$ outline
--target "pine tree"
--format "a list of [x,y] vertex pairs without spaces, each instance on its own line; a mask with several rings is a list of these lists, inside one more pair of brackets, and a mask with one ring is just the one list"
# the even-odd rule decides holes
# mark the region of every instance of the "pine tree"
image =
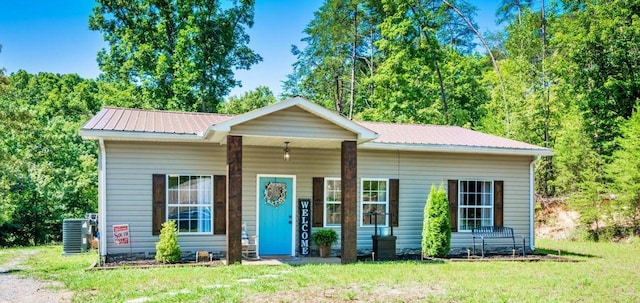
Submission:
[[451,241],[451,237],[450,218],[448,210],[448,200],[446,192],[441,184],[437,189],[433,184],[424,210],[424,219],[422,237],[422,252],[424,256],[435,257],[444,257],[449,253]]
[[180,260],[181,250],[178,244],[178,234],[175,221],[170,220],[162,224],[162,227],[159,241],[156,245],[156,254],[155,259],[160,262],[174,263]]

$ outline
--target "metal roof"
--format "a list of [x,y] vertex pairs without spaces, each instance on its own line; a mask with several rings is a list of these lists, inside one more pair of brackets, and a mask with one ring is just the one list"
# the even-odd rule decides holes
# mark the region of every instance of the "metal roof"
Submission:
[[371,142],[378,143],[394,144],[425,145],[460,146],[473,147],[484,147],[513,149],[543,150],[545,148],[530,144],[497,136],[455,126],[428,125],[410,124],[402,124],[371,122],[358,122],[363,126],[372,130],[379,134],[379,137]]
[[[384,123],[376,122],[352,122],[371,132],[374,136],[371,141],[362,144],[361,148],[378,149],[396,149],[421,150],[451,152],[475,152],[509,154],[542,155],[553,155],[551,151],[546,148],[526,143],[455,126]],[[102,136],[114,139],[120,138],[134,141],[137,138],[149,140],[179,140],[186,139],[205,140],[208,131],[215,129],[216,125],[225,125],[247,116],[243,115],[238,116],[207,113],[180,112],[105,107],[81,127],[80,133],[85,138],[95,138]],[[312,102],[302,99],[303,101],[288,99],[294,105],[307,105]],[[333,113],[335,116],[343,119],[340,115]]]
[[105,107],[81,127],[84,131],[111,131],[153,133],[180,134],[200,134],[205,132],[210,126],[233,118],[233,115],[226,115],[205,113],[164,111],[135,109],[109,107]]

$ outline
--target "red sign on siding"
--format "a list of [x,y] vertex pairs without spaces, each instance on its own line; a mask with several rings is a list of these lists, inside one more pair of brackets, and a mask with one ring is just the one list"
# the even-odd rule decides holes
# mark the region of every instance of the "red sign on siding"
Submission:
[[114,241],[115,245],[130,245],[129,228],[128,224],[122,224],[120,225],[113,225],[113,233]]

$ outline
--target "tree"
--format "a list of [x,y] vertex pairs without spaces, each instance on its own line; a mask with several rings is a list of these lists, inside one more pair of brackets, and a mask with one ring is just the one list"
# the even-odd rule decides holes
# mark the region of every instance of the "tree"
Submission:
[[228,101],[219,105],[218,112],[226,114],[240,114],[264,107],[277,102],[275,97],[268,87],[264,86],[260,86],[254,90],[245,93],[240,97],[233,96],[228,99]]
[[292,52],[298,59],[293,65],[294,71],[288,77],[284,85],[285,96],[300,95],[306,97],[350,118],[364,106],[370,93],[365,78],[372,74],[374,69],[375,51],[373,42],[377,37],[375,30],[376,21],[368,2],[361,0],[329,0],[314,14],[314,18],[304,30],[306,37],[302,39],[308,45],[302,50],[292,45]]
[[584,123],[581,113],[577,110],[577,106],[573,105],[563,117],[554,150],[556,154],[554,158],[554,164],[557,175],[555,182],[559,194],[569,195],[579,190],[580,184],[587,180],[582,179],[590,171],[601,171],[601,167],[596,166],[600,161],[599,156],[592,147],[591,138],[585,130]]
[[233,69],[249,69],[251,65],[261,61],[261,57],[248,48],[249,37],[244,30],[253,25],[253,0],[242,0],[228,5],[219,1],[136,0],[132,1],[98,0],[89,21],[90,29],[100,31],[109,46],[98,53],[98,62],[106,80],[136,84],[138,97],[145,100],[144,107],[163,109],[210,112],[214,110],[231,88],[240,84],[234,78]]
[[[6,70],[2,67],[0,67],[0,93],[1,93],[5,90],[7,85],[9,84],[8,79],[4,74],[4,73]],[[2,45],[0,43],[0,54],[2,50]]]
[[523,11],[530,8],[533,0],[502,0],[495,14],[497,18],[496,23],[501,24],[505,22],[512,23],[514,22],[521,23]]
[[78,134],[78,129],[89,117],[97,112],[100,107],[96,83],[92,80],[85,80],[75,75],[55,75],[48,73],[31,75],[23,71],[19,71],[9,76],[9,85],[5,93],[0,93],[0,206],[0,212],[3,217],[0,223],[0,246],[43,244],[61,240],[61,219],[84,217],[85,213],[97,211],[97,148],[95,142],[83,141]]
[[451,242],[451,231],[448,201],[447,194],[442,185],[439,187],[432,185],[431,190],[424,209],[424,218],[422,236],[422,255],[432,257],[444,257],[449,253]]
[[627,222],[619,222],[623,225],[630,225],[633,233],[640,234],[640,105],[637,105],[634,113],[621,127],[622,136],[618,138],[617,143],[620,148],[613,153],[613,160],[607,167],[608,174],[612,181],[613,191],[618,195],[615,201],[616,209]]
[[558,32],[564,33],[552,41],[571,64],[562,77],[573,84],[577,93],[575,97],[584,115],[586,130],[592,137],[594,148],[603,156],[610,156],[617,148],[615,138],[620,135],[619,126],[632,115],[634,107],[640,100],[640,62],[638,58],[638,49],[640,45],[640,33],[638,27],[640,0],[617,0],[605,2],[593,0],[579,1],[567,1],[567,17],[561,19],[556,26]]
[[165,263],[174,263],[180,260],[181,255],[181,251],[180,247],[178,243],[178,232],[176,224],[174,220],[170,220],[163,223],[160,235],[159,240],[156,244],[156,252],[155,259],[160,262]]

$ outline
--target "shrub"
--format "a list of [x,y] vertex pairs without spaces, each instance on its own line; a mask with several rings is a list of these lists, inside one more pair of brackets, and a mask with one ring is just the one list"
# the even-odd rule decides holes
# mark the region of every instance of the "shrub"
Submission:
[[437,189],[433,184],[425,206],[422,236],[422,252],[424,256],[433,257],[444,257],[449,253],[451,241],[451,233],[447,194],[442,185]]
[[181,250],[179,246],[177,241],[178,233],[175,221],[170,220],[162,224],[162,227],[158,242],[156,245],[156,254],[155,259],[160,262],[174,263],[180,260]]
[[312,233],[311,238],[312,242],[318,246],[330,246],[336,243],[337,243],[338,237],[337,233],[335,230],[331,229],[318,229],[318,230]]

